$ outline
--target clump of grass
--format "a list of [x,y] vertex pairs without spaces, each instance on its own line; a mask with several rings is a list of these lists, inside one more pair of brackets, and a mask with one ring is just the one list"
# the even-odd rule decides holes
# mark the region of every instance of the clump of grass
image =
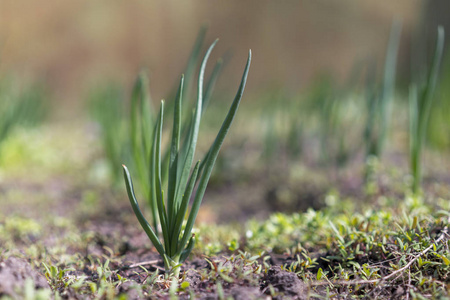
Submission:
[[420,83],[414,83],[410,86],[409,93],[409,137],[410,143],[409,147],[410,155],[410,165],[412,176],[412,191],[415,195],[419,192],[422,174],[421,168],[422,152],[426,138],[427,127],[434,98],[434,92],[437,84],[439,71],[443,54],[444,44],[444,30],[442,27],[438,27],[436,44],[430,70],[429,71],[424,82]]
[[[161,145],[164,113],[164,101],[161,102],[160,109],[153,132],[153,140],[149,149],[142,149],[148,151],[150,171],[148,184],[157,205],[150,208],[157,211],[163,238],[163,242],[161,242],[156,232],[156,227],[152,228],[143,215],[136,199],[130,173],[124,165],[124,176],[129,199],[135,214],[144,230],[163,259],[166,271],[178,276],[180,264],[188,257],[195,244],[195,236],[191,234],[196,217],[218,154],[236,113],[243,94],[251,60],[251,51],[249,56],[237,94],[214,142],[207,153],[206,157],[201,163],[197,162],[191,173],[199,131],[200,122],[204,108],[203,95],[204,95],[203,86],[204,74],[208,58],[216,42],[214,42],[207,51],[200,68],[198,83],[198,95],[194,112],[182,142],[182,104],[184,80],[183,75],[181,78],[174,107],[173,128],[169,156],[168,165],[164,164],[162,157]],[[183,223],[188,207],[189,201],[196,185],[198,180],[198,185],[194,197],[193,204],[183,231]],[[167,190],[167,195],[163,190],[163,173],[168,177]]]

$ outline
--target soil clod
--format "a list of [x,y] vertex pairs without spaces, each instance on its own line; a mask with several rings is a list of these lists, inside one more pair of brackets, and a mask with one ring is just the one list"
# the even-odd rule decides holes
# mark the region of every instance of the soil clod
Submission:
[[296,274],[282,270],[280,266],[272,266],[268,271],[267,275],[264,278],[261,287],[267,295],[271,293],[269,285],[273,287],[274,292],[273,299],[296,299],[300,300],[307,299],[307,286],[298,278]]

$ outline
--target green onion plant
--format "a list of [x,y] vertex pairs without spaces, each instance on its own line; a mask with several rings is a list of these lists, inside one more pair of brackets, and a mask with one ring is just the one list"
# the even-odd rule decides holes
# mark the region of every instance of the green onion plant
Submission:
[[377,89],[374,85],[374,68],[371,68],[368,73],[368,78],[366,90],[367,94],[367,106],[368,116],[364,133],[364,139],[366,146],[366,159],[369,157],[380,157],[384,147],[390,122],[391,109],[393,96],[395,89],[396,65],[401,33],[401,23],[398,21],[394,21],[391,30],[385,60],[383,80],[380,91],[376,91]]
[[309,101],[313,101],[312,108],[318,122],[318,133],[320,148],[320,154],[319,161],[323,164],[333,164],[339,168],[345,166],[356,151],[357,144],[353,139],[356,126],[354,125],[358,118],[353,100],[349,95],[348,89],[344,88],[338,88],[330,79],[326,79],[318,82]]
[[116,172],[117,168],[121,163],[130,161],[130,150],[127,142],[127,120],[125,112],[125,106],[123,100],[123,91],[115,84],[111,83],[97,88],[90,93],[88,102],[90,115],[98,123],[104,151],[110,172],[109,173],[114,184],[117,186],[121,178],[121,172]]
[[415,195],[419,192],[421,181],[421,164],[422,152],[426,137],[427,128],[434,97],[434,92],[437,84],[439,71],[442,59],[444,46],[444,31],[443,27],[438,27],[437,33],[437,37],[434,55],[431,63],[431,67],[423,83],[412,83],[409,90],[409,135],[410,165],[412,176],[412,191]]
[[[116,83],[111,83],[93,90],[90,94],[88,103],[91,116],[99,125],[103,148],[109,166],[112,182],[116,184],[122,179],[122,170],[118,167],[122,162],[131,163],[131,169],[135,171],[142,187],[139,193],[144,194],[147,199],[150,190],[146,186],[148,179],[148,164],[148,160],[143,149],[147,149],[153,140],[151,127],[155,124],[156,114],[151,104],[151,99],[148,84],[147,72],[141,71],[138,76],[134,85],[129,103],[125,99],[123,90]],[[184,71],[184,95],[188,95],[192,76],[199,61],[207,30],[207,26],[201,26]],[[222,69],[223,61],[219,58],[205,89],[204,106],[206,107],[211,96],[216,81]],[[172,99],[175,95],[176,87],[169,94]],[[171,102],[167,108],[169,112],[173,110],[173,106]]]
[[[204,108],[204,94],[203,85],[205,69],[208,58],[217,41],[210,46],[203,59],[200,70],[198,81],[198,93],[195,108],[189,121],[183,123],[182,107],[184,76],[181,78],[174,104],[172,136],[168,154],[168,164],[164,163],[161,144],[163,131],[164,107],[164,101],[161,102],[159,113],[155,120],[152,137],[153,139],[147,148],[142,148],[142,152],[146,152],[149,170],[148,183],[152,197],[156,200],[156,205],[149,201],[151,208],[157,212],[158,222],[152,226],[148,223],[140,209],[136,198],[130,173],[125,165],[123,165],[124,177],[129,200],[138,220],[151,241],[163,259],[166,271],[178,277],[181,264],[189,255],[195,244],[195,236],[192,231],[197,214],[216,160],[220,149],[232,123],[241,100],[247,79],[251,58],[250,52],[241,82],[238,91],[219,132],[202,162],[198,161],[192,169],[202,115]],[[192,194],[193,196],[193,203],[184,226],[184,221]],[[163,190],[163,177],[167,177],[167,191]],[[158,224],[161,229],[162,241],[157,232]]]
[[[157,117],[154,113],[149,89],[148,80],[146,73],[142,71],[136,80],[132,93],[130,108],[129,136],[131,139],[129,142],[131,150],[132,162],[141,188],[140,192],[148,200],[148,204],[152,217],[152,222],[156,233],[158,233],[158,226],[157,197],[155,191],[154,182],[150,181],[153,172],[149,169],[150,161],[149,153],[154,139],[154,134],[153,129],[156,125]],[[195,69],[195,64],[198,60],[200,56],[206,28],[202,27],[193,48],[185,70],[187,75],[183,75],[183,81],[178,90],[177,95],[186,95],[187,87]],[[211,98],[215,84],[221,72],[223,64],[223,60],[219,58],[202,93],[202,104],[201,115],[205,112]],[[162,166],[168,166],[170,155],[170,149],[166,149],[162,155]],[[182,130],[188,128],[189,118],[180,119]],[[163,173],[161,180],[164,186],[167,183],[168,173]],[[176,104],[165,109],[171,114],[175,113]],[[187,132],[180,132],[181,136],[185,136]]]

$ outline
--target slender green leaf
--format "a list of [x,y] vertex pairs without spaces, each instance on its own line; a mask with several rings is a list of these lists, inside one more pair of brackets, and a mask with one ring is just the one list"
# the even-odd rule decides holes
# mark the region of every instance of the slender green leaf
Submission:
[[205,111],[209,104],[215,84],[219,76],[222,69],[223,64],[223,60],[221,57],[216,63],[216,64],[212,72],[205,89],[203,96],[202,115]]
[[425,89],[423,93],[423,98],[419,104],[421,107],[422,117],[419,116],[419,126],[421,141],[422,144],[425,138],[425,134],[427,126],[433,100],[434,93],[436,86],[443,54],[444,44],[444,40],[445,36],[443,27],[439,25],[438,29],[438,33],[436,43],[435,52],[433,57],[431,69],[428,77]]
[[195,234],[193,234],[190,239],[187,246],[182,252],[180,258],[180,263],[184,262],[189,256],[195,244]]
[[[197,162],[192,173],[185,191],[183,197],[180,207],[176,215],[175,221],[176,223],[172,229],[172,233],[171,240],[174,247],[178,245],[178,241],[179,237],[182,227],[183,221],[185,217],[190,199],[199,173],[199,162]],[[178,248],[173,251],[178,252]]]
[[160,111],[159,114],[155,129],[152,160],[153,161],[152,166],[153,166],[151,176],[154,181],[156,193],[156,200],[158,211],[160,221],[166,250],[168,249],[168,234],[167,230],[168,226],[167,219],[167,215],[164,203],[162,187],[161,182],[161,149],[162,129],[164,110],[164,101],[161,101]]
[[182,197],[181,193],[185,188],[193,162],[197,141],[202,112],[202,105],[203,87],[204,75],[207,61],[210,55],[218,40],[215,40],[209,48],[206,53],[203,59],[200,70],[198,81],[198,92],[197,101],[196,105],[194,118],[189,131],[189,138],[186,144],[187,146],[186,157],[181,157],[183,161],[180,178],[177,184],[176,198],[176,202]]
[[198,60],[200,56],[203,43],[205,39],[206,34],[208,27],[204,24],[200,29],[197,35],[197,37],[192,50],[186,66],[184,74],[185,76],[185,83],[184,88],[188,88],[189,87],[191,83],[191,79],[197,65]]
[[380,129],[378,147],[377,151],[379,156],[380,155],[386,140],[392,107],[392,100],[394,92],[398,52],[400,41],[402,26],[401,22],[395,19],[392,24],[386,57],[385,62],[383,84],[380,107]]
[[171,145],[170,152],[169,170],[168,187],[168,200],[167,205],[169,220],[168,220],[171,225],[171,229],[173,226],[173,220],[176,206],[178,204],[174,203],[175,197],[175,191],[177,178],[179,143],[180,143],[181,109],[182,94],[183,90],[184,76],[182,76],[180,82],[177,94],[174,112],[173,128]]
[[147,164],[145,164],[148,151],[150,151],[151,137],[151,131],[149,131],[150,125],[152,123],[149,108],[149,93],[147,88],[148,84],[148,79],[145,73],[141,71],[137,79],[133,88],[131,100],[130,121],[130,126],[131,144],[133,152],[133,157],[136,167],[140,174],[140,179],[146,172],[145,167]]
[[146,233],[157,250],[162,257],[164,254],[164,249],[158,238],[146,220],[141,211],[135,196],[132,180],[129,172],[126,166],[123,165],[124,176],[125,180],[128,197],[130,201],[133,210],[139,222]]
[[443,53],[444,43],[444,30],[442,27],[438,27],[438,31],[434,56],[433,57],[430,71],[427,75],[426,81],[423,87],[419,91],[414,85],[410,89],[410,97],[409,101],[410,107],[410,157],[411,171],[413,178],[412,189],[414,193],[418,193],[420,187],[421,177],[421,154],[426,138],[427,128],[434,96],[434,91],[436,87]]

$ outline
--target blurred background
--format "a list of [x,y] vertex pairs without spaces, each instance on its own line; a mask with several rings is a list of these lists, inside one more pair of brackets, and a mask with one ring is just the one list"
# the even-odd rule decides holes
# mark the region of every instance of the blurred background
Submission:
[[207,42],[221,38],[213,57],[228,51],[233,55],[217,87],[219,90],[237,86],[249,48],[253,50],[254,56],[247,93],[251,94],[262,89],[280,86],[295,91],[307,87],[319,74],[327,73],[339,79],[345,78],[357,62],[370,58],[383,60],[392,20],[396,18],[403,21],[403,30],[399,60],[399,72],[405,74],[409,67],[410,36],[425,20],[436,29],[436,23],[448,22],[444,14],[449,11],[447,1],[422,1],[414,0],[382,1],[295,1],[289,0],[280,2],[263,0],[241,1],[139,1],[91,1],[87,0],[71,1],[49,0],[31,3],[25,0],[2,0],[0,4],[0,75],[12,74],[22,80],[45,82],[54,96],[55,103],[77,104],[87,90],[104,81],[111,81],[130,87],[139,69],[144,66],[149,69],[152,94],[156,100],[164,97],[184,68],[198,31],[201,25],[208,24]]
[[[216,59],[225,57],[225,65],[212,95],[214,104],[205,115],[197,152],[200,160],[214,138],[240,82],[249,48],[254,52],[243,102],[217,162],[209,187],[202,221],[240,219],[250,216],[266,216],[273,211],[296,211],[333,205],[340,196],[368,200],[403,195],[411,185],[414,166],[408,169],[414,139],[432,146],[426,149],[424,168],[424,189],[443,197],[450,194],[449,156],[450,142],[450,62],[444,55],[435,102],[431,109],[430,123],[423,138],[409,126],[415,118],[422,119],[421,107],[411,115],[413,101],[408,101],[408,87],[413,83],[426,88],[439,24],[446,28],[446,41],[450,40],[450,0],[344,1],[285,1],[251,0],[205,1],[84,0],[72,1],[50,0],[35,2],[20,0],[1,0],[0,5],[0,183],[8,178],[15,184],[13,177],[40,180],[45,189],[63,189],[58,197],[81,201],[91,192],[73,192],[78,186],[98,191],[99,186],[114,194],[118,190],[124,192],[121,164],[125,162],[134,174],[141,164],[133,161],[130,138],[130,98],[133,85],[140,70],[144,67],[148,74],[153,104],[165,97],[170,101],[179,76],[184,71],[200,30],[204,25],[208,28],[200,57],[215,38],[221,39],[208,62],[206,78],[210,78]],[[16,124],[29,126],[24,129],[11,130]],[[185,93],[193,100],[195,88]],[[55,181],[53,186],[44,182],[49,178]]]

